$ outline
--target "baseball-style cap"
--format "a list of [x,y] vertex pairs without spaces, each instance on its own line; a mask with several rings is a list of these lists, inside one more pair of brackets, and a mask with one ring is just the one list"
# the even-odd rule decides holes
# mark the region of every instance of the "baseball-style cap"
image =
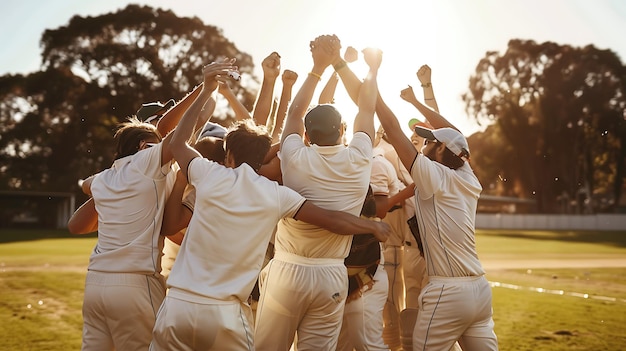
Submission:
[[418,135],[429,140],[435,140],[444,143],[449,150],[454,154],[464,159],[468,159],[470,157],[469,148],[466,138],[458,131],[452,128],[448,128],[430,129],[419,126],[415,126],[414,129],[417,135]]
[[200,134],[200,139],[206,137],[211,137],[224,138],[227,132],[227,129],[220,125],[216,123],[210,122],[206,122]]
[[158,102],[145,103],[137,110],[136,115],[138,119],[146,123],[150,123],[156,119],[160,119],[165,112],[175,105],[175,99],[171,99],[165,104]]
[[306,115],[304,120],[305,128],[310,137],[315,135],[325,139],[338,138],[342,125],[342,117],[338,110],[333,106],[329,104],[321,104],[310,110]]
[[421,121],[420,120],[416,118],[413,118],[409,120],[408,125],[410,130],[414,130],[415,125],[416,126],[419,126],[427,128],[430,128],[430,126],[428,123]]

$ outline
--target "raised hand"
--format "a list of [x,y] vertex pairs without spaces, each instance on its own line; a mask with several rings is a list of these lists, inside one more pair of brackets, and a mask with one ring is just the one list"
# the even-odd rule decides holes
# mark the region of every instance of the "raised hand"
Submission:
[[340,56],[340,52],[341,46],[339,39],[334,35],[323,35],[318,37],[310,43],[310,48],[313,56],[314,66],[319,68],[324,69],[334,62]]
[[222,76],[215,77],[218,82],[218,89],[217,87],[218,92],[222,95],[226,95],[227,94],[232,93],[232,90],[228,82],[228,81],[229,80]]
[[233,65],[237,59],[233,58],[231,59],[225,58],[218,62],[213,62],[203,67],[202,71],[203,75],[203,85],[202,90],[212,92],[216,90],[218,86],[218,82],[216,79],[217,76],[227,76],[229,71],[234,71],[238,72],[238,67]]
[[404,100],[410,103],[413,103],[417,101],[417,99],[414,92],[412,87],[409,85],[408,87],[400,91],[400,97]]
[[380,66],[382,61],[382,52],[380,49],[374,48],[366,48],[362,51],[366,64],[371,68],[369,69],[373,69],[377,70]]
[[346,49],[346,50],[344,53],[344,60],[349,63],[354,62],[358,59],[358,52],[354,47],[350,46],[349,45]]
[[276,79],[279,76],[280,72],[281,56],[277,52],[273,52],[265,58],[262,62],[262,66],[264,77]]
[[431,68],[427,65],[422,65],[419,69],[417,73],[416,72],[417,77],[422,85],[425,85],[431,83]]
[[282,81],[284,86],[293,86],[298,78],[298,74],[294,71],[289,70],[285,70],[282,75]]

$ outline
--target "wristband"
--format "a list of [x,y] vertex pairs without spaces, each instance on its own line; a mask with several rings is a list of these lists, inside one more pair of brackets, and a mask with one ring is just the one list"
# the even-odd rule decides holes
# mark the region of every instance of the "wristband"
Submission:
[[432,84],[429,82],[425,84],[421,84],[421,86],[425,88],[430,87],[432,87]]
[[321,75],[318,74],[313,72],[309,72],[308,74],[312,76],[317,78],[317,79],[321,81],[322,78]]
[[347,64],[345,60],[343,60],[338,63],[339,64],[333,65],[333,66],[336,72],[337,71],[341,69],[341,68],[346,67]]

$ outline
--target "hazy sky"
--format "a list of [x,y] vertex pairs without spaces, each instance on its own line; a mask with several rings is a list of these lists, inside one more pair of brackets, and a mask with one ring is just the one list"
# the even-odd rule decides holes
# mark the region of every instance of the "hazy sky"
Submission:
[[[409,85],[413,85],[418,99],[422,100],[421,89],[415,74],[422,64],[428,64],[433,70],[433,84],[441,113],[468,134],[479,129],[466,114],[460,97],[468,88],[468,80],[479,60],[489,51],[505,51],[509,39],[528,39],[540,42],[548,41],[577,46],[592,44],[601,49],[612,49],[626,62],[626,0],[419,0],[258,0],[198,1],[176,0],[129,1],[121,0],[92,1],[80,0],[20,0],[6,4],[0,13],[2,52],[0,56],[0,74],[33,72],[38,70],[40,62],[39,41],[44,30],[65,26],[73,15],[94,16],[118,10],[132,2],[172,10],[179,16],[197,16],[206,23],[222,28],[224,35],[242,51],[252,55],[260,78],[260,61],[271,52],[276,50],[282,57],[282,68],[296,71],[300,75],[295,90],[313,65],[307,43],[320,34],[337,34],[345,47],[350,45],[360,49],[369,46],[379,47],[384,51],[383,65],[379,73],[379,87],[384,98],[402,121],[421,116],[413,107],[399,98],[399,91]],[[345,105],[344,115],[348,120],[354,113],[351,103]],[[365,65],[355,63],[354,68],[360,76],[365,73]],[[343,97],[341,85],[338,89],[338,98]],[[280,84],[276,85],[275,95],[280,93]],[[330,75],[330,67],[323,78]]]

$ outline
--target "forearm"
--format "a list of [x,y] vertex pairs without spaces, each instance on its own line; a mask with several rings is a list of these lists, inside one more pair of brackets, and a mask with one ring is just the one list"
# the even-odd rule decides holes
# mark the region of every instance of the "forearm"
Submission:
[[376,113],[389,141],[392,145],[406,169],[410,169],[414,159],[417,154],[417,151],[409,138],[404,133],[395,115],[386,104],[379,93],[376,105]]
[[321,92],[318,101],[319,104],[330,104],[334,103],[334,97],[339,79],[338,74],[334,72]]
[[390,205],[388,209],[386,210],[388,210],[395,205],[403,203],[405,200],[413,196],[415,187],[413,182],[412,184],[402,190],[394,195],[389,197],[388,201]]
[[193,145],[197,142],[201,132],[203,128],[212,115],[215,109],[216,103],[215,99],[211,95],[205,103],[198,116],[196,123],[194,127],[194,131],[191,138],[189,140],[189,145]]
[[424,100],[425,104],[431,108],[438,113],[439,113],[439,111],[437,103],[435,97],[433,88],[431,83],[430,82],[425,84],[421,84],[421,85],[423,89]]
[[355,235],[373,233],[375,232],[375,222],[371,220],[358,217],[345,212],[337,211],[328,211],[331,212],[324,228],[338,235]]
[[265,125],[269,116],[272,104],[274,87],[275,86],[276,78],[268,77],[264,77],[257,101],[255,105],[252,117],[257,125]]
[[95,203],[93,198],[90,198],[77,209],[71,217],[68,223],[68,231],[72,234],[78,235],[79,234],[84,234],[91,233],[97,231],[98,227],[98,217],[97,212],[95,208]]
[[374,137],[374,115],[378,91],[377,88],[376,69],[370,69],[370,70],[361,86],[359,93],[358,104],[359,110],[354,122],[354,131],[362,131],[368,134],[373,141]]
[[232,90],[228,89],[227,91],[223,92],[223,96],[225,97],[234,113],[237,120],[243,120],[247,119],[252,118],[249,112],[237,97]]
[[412,103],[417,109],[435,129],[449,127],[458,130],[456,127],[445,118],[437,112],[426,106],[416,100]]
[[272,129],[272,142],[275,143],[279,141],[283,126],[284,121],[289,103],[291,101],[292,93],[292,86],[283,85],[283,87],[279,103],[276,114],[274,125]]
[[158,123],[157,128],[162,136],[165,136],[176,127],[180,120],[183,114],[192,103],[193,103],[200,93],[202,89],[202,84],[197,86],[172,108],[164,114],[164,116],[160,119]]
[[288,111],[284,128],[281,134],[281,143],[287,135],[295,133],[302,135],[304,131],[304,125],[303,118],[307,110],[312,99],[313,94],[322,74],[323,74],[324,69],[316,68],[314,68],[307,76],[300,89],[296,94],[292,103]]
[[188,143],[194,131],[199,115],[207,102],[209,98],[214,101],[212,93],[203,89],[203,91],[184,114],[179,124],[172,134],[172,135],[169,141],[169,149],[178,163],[185,176],[187,176],[187,168],[191,160],[195,157],[199,156],[199,153],[194,149],[190,147]]
[[332,64],[334,68],[342,82],[348,94],[354,103],[358,105],[358,99],[361,86],[362,82],[350,68],[344,60],[340,60]]

